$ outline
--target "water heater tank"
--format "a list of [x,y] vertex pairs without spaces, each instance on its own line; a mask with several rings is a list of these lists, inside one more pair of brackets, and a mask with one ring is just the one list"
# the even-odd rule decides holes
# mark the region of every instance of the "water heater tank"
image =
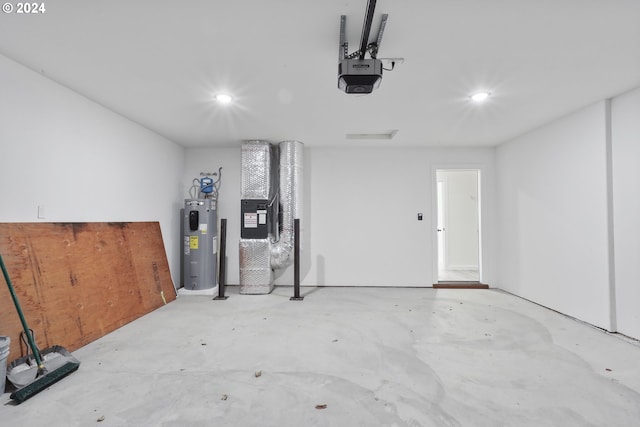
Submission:
[[184,265],[183,272],[183,287],[188,290],[206,290],[215,287],[217,283],[217,232],[216,201],[212,199],[185,199],[183,229],[184,233],[183,256]]

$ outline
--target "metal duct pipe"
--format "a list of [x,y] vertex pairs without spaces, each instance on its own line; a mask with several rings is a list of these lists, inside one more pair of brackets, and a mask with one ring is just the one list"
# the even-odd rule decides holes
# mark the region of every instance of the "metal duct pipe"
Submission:
[[271,252],[271,268],[282,268],[292,264],[294,255],[294,220],[302,217],[303,163],[303,154],[304,144],[297,141],[284,141],[279,144],[280,157],[279,182],[280,214],[281,220],[279,229],[280,233],[276,241],[272,241]]
[[241,180],[241,199],[270,199],[273,192],[271,187],[272,181],[271,173],[272,164],[271,145],[268,141],[255,140],[243,142],[241,156],[242,169]]

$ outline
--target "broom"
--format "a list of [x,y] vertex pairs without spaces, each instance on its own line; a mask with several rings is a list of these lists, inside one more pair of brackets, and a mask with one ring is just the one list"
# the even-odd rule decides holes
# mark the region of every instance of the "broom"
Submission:
[[49,372],[44,361],[41,353],[36,344],[32,333],[27,324],[3,260],[0,254],[0,265],[6,282],[22,324],[23,329],[28,341],[37,365],[37,371],[36,378],[30,383],[12,393],[9,397],[20,403],[26,400],[57,382],[75,371],[79,368],[79,362],[75,361],[68,361],[63,365]]

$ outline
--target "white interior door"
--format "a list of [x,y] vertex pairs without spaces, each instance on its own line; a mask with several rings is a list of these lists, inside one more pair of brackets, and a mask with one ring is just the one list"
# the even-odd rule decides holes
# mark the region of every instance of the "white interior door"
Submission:
[[438,281],[471,281],[476,282],[480,280],[480,229],[479,170],[469,169],[436,170],[437,188],[437,207],[438,247]]
[[438,270],[440,271],[445,269],[446,262],[445,259],[446,252],[445,247],[445,235],[446,229],[444,207],[444,196],[445,192],[444,185],[444,181],[438,179],[437,184],[437,230]]

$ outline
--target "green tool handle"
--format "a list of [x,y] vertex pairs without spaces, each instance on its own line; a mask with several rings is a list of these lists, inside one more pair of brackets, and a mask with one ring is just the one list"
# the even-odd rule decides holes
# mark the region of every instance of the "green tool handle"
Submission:
[[35,358],[38,365],[38,370],[40,371],[44,369],[44,366],[40,352],[34,340],[23,313],[16,295],[5,265],[1,255],[0,256],[0,264],[4,277],[13,300],[15,306],[20,318],[24,331],[28,339],[31,348]]

